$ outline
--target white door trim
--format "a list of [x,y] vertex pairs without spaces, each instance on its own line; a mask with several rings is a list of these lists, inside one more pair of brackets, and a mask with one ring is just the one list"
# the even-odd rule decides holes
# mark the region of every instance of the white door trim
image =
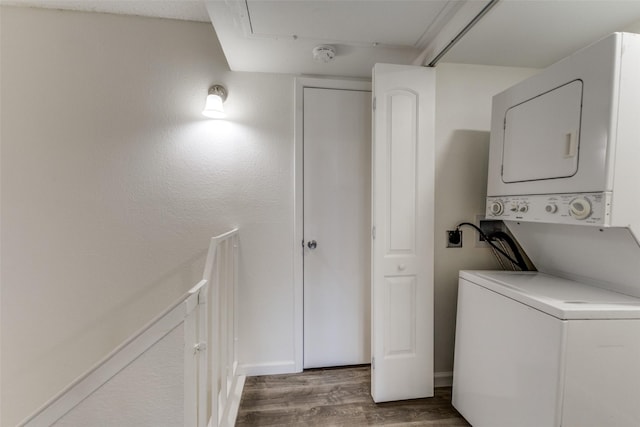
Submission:
[[294,118],[294,243],[294,262],[293,266],[294,290],[294,328],[293,333],[295,369],[300,373],[303,369],[303,360],[304,332],[303,323],[304,315],[303,308],[304,304],[303,295],[303,252],[302,248],[303,232],[303,128],[303,93],[305,87],[351,90],[361,90],[371,91],[371,82],[362,80],[309,78],[301,77],[295,79],[294,102],[295,109]]

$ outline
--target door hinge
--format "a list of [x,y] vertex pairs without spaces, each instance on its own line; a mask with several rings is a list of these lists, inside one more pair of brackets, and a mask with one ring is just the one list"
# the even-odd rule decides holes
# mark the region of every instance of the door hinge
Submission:
[[375,357],[372,357],[371,362],[371,368],[374,369],[375,369]]
[[376,109],[376,103],[377,99],[375,96],[373,99],[372,106],[372,110],[375,111]]
[[372,239],[375,239],[376,237],[376,228],[374,225],[372,228]]

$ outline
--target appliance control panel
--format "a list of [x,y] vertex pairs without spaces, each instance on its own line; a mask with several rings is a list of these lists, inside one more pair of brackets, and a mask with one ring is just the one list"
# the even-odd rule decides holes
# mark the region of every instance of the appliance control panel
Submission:
[[597,193],[582,193],[539,195],[507,196],[499,196],[487,197],[486,218],[507,220],[568,224],[577,224],[607,226],[610,224],[611,198],[611,192],[601,192]]

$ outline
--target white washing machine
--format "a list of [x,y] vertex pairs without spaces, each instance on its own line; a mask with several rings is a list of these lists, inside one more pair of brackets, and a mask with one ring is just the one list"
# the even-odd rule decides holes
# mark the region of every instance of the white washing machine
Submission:
[[475,427],[589,427],[640,426],[640,299],[597,287],[537,272],[481,271],[460,271],[453,387],[453,405]]

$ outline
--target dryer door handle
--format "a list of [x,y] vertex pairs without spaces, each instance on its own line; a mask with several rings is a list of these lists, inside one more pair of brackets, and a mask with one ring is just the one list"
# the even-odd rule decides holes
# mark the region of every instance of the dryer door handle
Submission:
[[566,134],[566,152],[565,157],[568,158],[574,157],[577,155],[578,141],[577,135],[577,131],[571,131]]

